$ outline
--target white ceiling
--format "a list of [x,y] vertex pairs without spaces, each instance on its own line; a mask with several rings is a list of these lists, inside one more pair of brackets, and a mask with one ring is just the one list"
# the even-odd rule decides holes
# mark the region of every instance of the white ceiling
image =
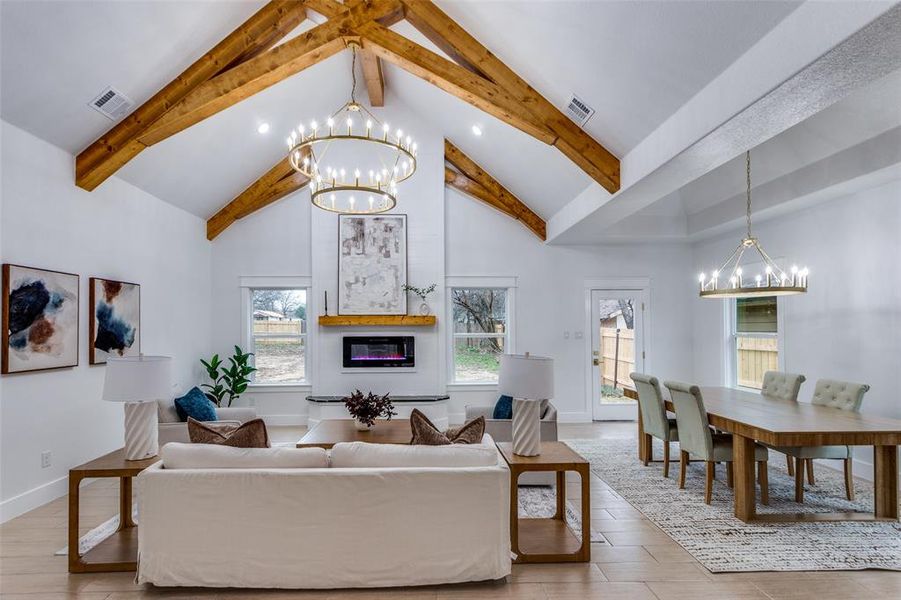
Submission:
[[[559,107],[575,92],[598,111],[585,128],[618,156],[629,151],[692,96],[798,6],[798,2],[651,2],[493,1],[454,2],[438,0],[442,8]],[[111,84],[140,104],[254,12],[264,1],[80,1],[60,2],[4,0],[0,5],[2,84],[0,106],[2,118],[75,154],[107,130],[111,123],[86,105],[106,86]],[[300,117],[323,115],[340,105],[347,95],[349,54],[343,53],[273,87],[142,153],[118,173],[126,180],[201,217],[208,217],[276,162],[282,153],[281,134]],[[403,120],[403,111],[412,109],[474,158],[547,219],[591,181],[558,152],[389,65],[385,72],[390,95],[385,117]],[[254,131],[261,120],[271,123],[271,135],[261,136]],[[476,139],[469,131],[474,122],[481,125],[486,134]],[[413,38],[419,35],[401,23],[395,29]]]
[[[835,185],[836,166],[818,170],[810,168],[818,164],[827,164],[828,158],[841,155],[843,163],[860,162],[858,168],[844,173],[847,178],[855,178],[887,166],[880,161],[862,160],[872,148],[866,143],[901,127],[901,69],[856,91],[840,101],[752,149],[752,195],[762,206],[767,200],[760,191],[782,198],[780,204],[794,202],[801,194],[797,188],[791,193],[783,194],[779,187],[798,186],[798,179],[791,176],[809,171],[805,178],[805,186],[815,185],[817,181],[808,181],[811,176],[824,184]],[[720,231],[726,216],[742,218],[745,206],[745,156],[740,155],[648,206],[616,228],[627,231],[630,224],[648,223],[651,217],[667,218],[669,228],[657,233],[666,237],[697,238]],[[758,221],[783,213],[768,203],[767,210],[758,212]],[[897,136],[884,138],[883,143],[897,143]],[[880,181],[867,179],[871,183]]]

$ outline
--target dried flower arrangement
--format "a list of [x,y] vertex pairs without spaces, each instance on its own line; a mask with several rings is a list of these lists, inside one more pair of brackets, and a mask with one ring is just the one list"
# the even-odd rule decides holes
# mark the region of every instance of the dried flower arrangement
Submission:
[[355,390],[350,396],[343,399],[348,411],[352,417],[362,424],[371,427],[377,418],[383,417],[390,421],[392,416],[398,415],[387,393],[383,396],[374,395],[371,391],[365,397],[360,390]]

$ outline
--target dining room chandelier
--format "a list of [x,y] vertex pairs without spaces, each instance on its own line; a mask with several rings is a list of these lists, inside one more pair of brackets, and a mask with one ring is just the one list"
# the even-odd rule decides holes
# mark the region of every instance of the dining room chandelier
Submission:
[[[747,229],[746,236],[725,262],[717,269],[711,272],[709,278],[705,272],[699,275],[699,295],[703,298],[742,298],[801,294],[807,291],[809,270],[805,267],[800,269],[794,264],[787,273],[768,255],[751,230],[751,161],[749,150],[746,154],[746,178],[747,186],[746,215]],[[744,271],[742,260],[746,252],[753,248],[762,259],[763,271],[750,275]]]
[[397,202],[397,185],[412,176],[416,169],[417,143],[401,128],[392,129],[388,123],[382,123],[355,98],[356,80],[356,54],[358,43],[352,41],[348,43],[352,53],[352,84],[350,100],[320,123],[314,120],[291,131],[287,139],[289,161],[292,167],[309,178],[312,203],[320,208],[337,213],[370,214],[382,213],[394,208]]

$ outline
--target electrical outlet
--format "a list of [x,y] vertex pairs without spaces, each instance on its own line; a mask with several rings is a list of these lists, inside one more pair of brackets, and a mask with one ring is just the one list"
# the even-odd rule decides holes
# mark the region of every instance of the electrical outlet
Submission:
[[52,455],[50,451],[45,451],[41,453],[41,464],[42,468],[50,468],[52,461]]

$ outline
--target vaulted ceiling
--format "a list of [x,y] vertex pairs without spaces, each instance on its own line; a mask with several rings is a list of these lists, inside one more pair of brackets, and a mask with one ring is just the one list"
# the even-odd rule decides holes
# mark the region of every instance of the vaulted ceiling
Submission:
[[[435,4],[558,108],[575,92],[596,110],[584,131],[620,158],[635,154],[694,99],[754,49],[764,45],[796,17],[800,2],[564,2],[492,1],[455,2],[438,0]],[[6,120],[77,155],[110,128],[111,123],[86,104],[109,84],[141,104],[266,4],[261,1],[104,2],[92,1],[53,2],[8,0],[0,4],[2,43],[2,82],[0,114]],[[145,150],[116,173],[120,178],[206,219],[276,164],[283,154],[280,132],[290,129],[301,115],[325,115],[345,100],[349,86],[350,54],[343,51]],[[383,60],[386,100],[378,116],[402,121],[404,113],[416,112],[547,221],[567,215],[575,198],[597,183],[564,154]],[[733,151],[721,161],[723,173],[711,175],[709,191],[701,180],[680,196],[677,186],[644,207],[645,217],[665,216],[677,224],[735,194],[728,160],[740,153]],[[390,28],[442,56],[442,50],[405,21]],[[594,225],[595,236],[575,235],[573,242],[599,241],[611,232]],[[317,26],[316,20],[306,20],[291,29],[289,39]],[[270,123],[271,135],[257,135],[257,124]],[[485,133],[478,139],[469,132],[474,123]],[[888,83],[881,97],[896,90]],[[798,159],[799,169],[813,159]],[[854,134],[838,145],[851,145]],[[665,237],[679,237],[671,227]],[[686,224],[682,237],[691,236]]]

